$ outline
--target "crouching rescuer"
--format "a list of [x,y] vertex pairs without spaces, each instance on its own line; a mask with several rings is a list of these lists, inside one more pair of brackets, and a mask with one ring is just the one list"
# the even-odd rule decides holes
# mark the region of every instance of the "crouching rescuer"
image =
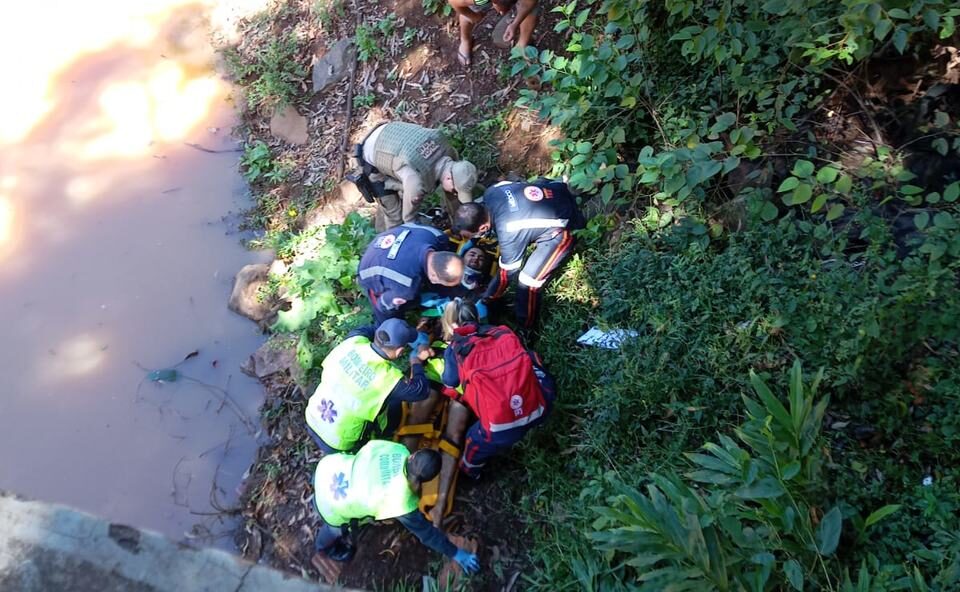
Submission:
[[389,122],[376,127],[354,151],[360,169],[346,178],[355,183],[367,202],[379,201],[386,230],[407,222],[415,222],[420,203],[424,196],[433,192],[439,186],[444,189],[447,211],[452,217],[459,203],[471,203],[473,190],[477,180],[477,168],[469,161],[461,160],[440,131],[405,122]]
[[[307,403],[305,417],[309,434],[324,453],[353,452],[372,437],[387,437],[395,430],[400,420],[403,402],[412,403],[438,397],[432,391],[422,365],[434,352],[425,345],[412,346],[418,336],[417,331],[401,319],[387,319],[376,328],[369,326],[356,329],[324,359],[322,378],[314,394]],[[409,357],[411,373],[407,379],[395,362],[407,348],[412,348]]]
[[318,463],[314,479],[314,500],[322,521],[315,538],[315,550],[337,561],[347,561],[355,554],[357,530],[361,521],[396,519],[426,546],[454,560],[468,573],[475,573],[480,570],[477,556],[452,544],[443,532],[430,523],[418,509],[419,497],[422,484],[436,477],[441,467],[440,454],[432,450],[420,450],[411,454],[403,444],[379,440],[373,440],[362,447],[356,455],[339,453],[325,456]]
[[[452,398],[445,437],[455,446],[463,445],[459,468],[468,477],[477,478],[489,459],[510,449],[532,428],[544,422],[551,412],[556,395],[555,383],[535,353],[524,348],[516,334],[506,326],[480,325],[476,305],[458,298],[447,304],[443,318],[444,337],[451,342],[444,352],[443,374],[444,394]],[[431,513],[434,524],[440,526],[457,460],[448,455],[443,455],[438,500]],[[467,428],[471,416],[477,419]]]

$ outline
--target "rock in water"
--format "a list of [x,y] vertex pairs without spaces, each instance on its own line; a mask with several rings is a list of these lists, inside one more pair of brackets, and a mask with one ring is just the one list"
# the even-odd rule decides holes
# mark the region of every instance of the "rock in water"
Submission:
[[265,320],[275,313],[274,303],[267,301],[261,301],[259,294],[260,290],[268,281],[270,265],[266,264],[251,264],[245,266],[237,273],[234,285],[228,304],[229,309],[259,323]]
[[270,121],[270,128],[271,134],[293,145],[302,145],[307,143],[308,139],[307,131],[308,127],[307,119],[297,112],[295,108],[289,105],[274,114]]
[[312,75],[313,93],[320,92],[343,79],[349,71],[350,66],[355,56],[355,49],[352,39],[347,38],[338,41],[320,58],[314,63]]

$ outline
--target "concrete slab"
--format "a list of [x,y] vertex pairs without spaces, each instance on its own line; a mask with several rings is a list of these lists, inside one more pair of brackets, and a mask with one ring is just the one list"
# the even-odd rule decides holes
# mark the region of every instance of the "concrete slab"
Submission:
[[309,581],[262,566],[253,564],[217,549],[197,549],[170,541],[155,533],[109,522],[66,507],[19,499],[0,491],[0,590],[15,590],[19,592],[152,592],[216,591],[249,592],[266,590],[280,592],[324,592],[343,589]]

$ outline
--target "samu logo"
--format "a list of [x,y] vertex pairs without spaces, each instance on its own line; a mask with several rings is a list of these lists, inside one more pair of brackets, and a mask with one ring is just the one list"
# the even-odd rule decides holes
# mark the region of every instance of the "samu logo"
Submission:
[[523,399],[519,394],[514,394],[510,399],[509,404],[514,413],[516,417],[520,417],[522,415]]

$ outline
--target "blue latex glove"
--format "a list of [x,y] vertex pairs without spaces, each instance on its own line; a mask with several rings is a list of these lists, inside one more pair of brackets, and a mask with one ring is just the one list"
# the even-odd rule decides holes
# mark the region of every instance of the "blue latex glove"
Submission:
[[480,320],[485,320],[488,316],[488,309],[486,305],[482,302],[477,302],[476,307],[478,314]]
[[454,559],[467,574],[472,574],[477,573],[480,569],[480,565],[476,555],[463,549],[458,549],[454,557]]

